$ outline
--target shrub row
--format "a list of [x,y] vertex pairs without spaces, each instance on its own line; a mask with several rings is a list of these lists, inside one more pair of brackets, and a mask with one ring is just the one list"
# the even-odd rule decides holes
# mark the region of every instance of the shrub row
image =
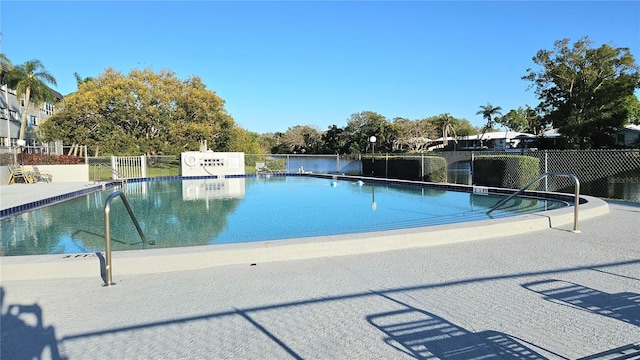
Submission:
[[22,162],[26,165],[57,165],[78,164],[83,163],[84,159],[85,158],[71,155],[52,155],[33,153],[25,153],[23,154],[18,154],[17,157],[18,162]]
[[[540,175],[540,160],[533,157],[517,155],[481,155],[475,157],[473,167],[473,184],[483,186],[518,189],[526,185]],[[362,158],[363,175],[374,175],[378,177],[385,177],[396,179],[429,181],[443,183],[447,182],[447,164],[445,158],[434,156],[424,156],[422,165],[419,158],[406,159],[402,158],[377,159],[373,162],[371,158]]]
[[526,185],[540,175],[540,160],[534,157],[517,155],[481,155],[475,157],[473,165],[473,182],[475,185],[506,188],[518,189]]
[[447,182],[447,168],[446,159],[434,156],[426,156],[422,158],[424,164],[421,164],[421,159],[417,158],[408,159],[404,158],[399,158],[377,159],[373,162],[371,158],[362,158],[363,175],[367,176],[372,174],[377,177],[387,177],[393,179],[413,180],[422,181],[445,183]]

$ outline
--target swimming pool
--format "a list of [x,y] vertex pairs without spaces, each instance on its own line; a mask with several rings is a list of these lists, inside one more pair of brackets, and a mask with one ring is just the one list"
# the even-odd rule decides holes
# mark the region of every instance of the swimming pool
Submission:
[[[270,177],[240,177],[236,178],[131,182],[125,185],[123,190],[147,238],[155,242],[154,246],[142,244],[124,207],[116,198],[111,207],[111,221],[113,250],[211,245],[381,231],[489,219],[485,212],[500,200],[501,196],[442,190],[423,185],[402,186],[398,184],[366,181],[361,187],[355,180],[334,180],[330,178],[274,176]],[[2,254],[6,256],[17,255],[88,253],[104,250],[104,202],[113,189],[87,195],[55,205],[26,212],[0,222],[0,232],[2,236]],[[495,218],[558,208],[568,205],[563,201],[517,198],[491,214]]]

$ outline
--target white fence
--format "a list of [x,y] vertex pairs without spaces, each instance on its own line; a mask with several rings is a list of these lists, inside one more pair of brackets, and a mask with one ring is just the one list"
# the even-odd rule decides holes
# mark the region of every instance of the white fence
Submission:
[[146,171],[146,157],[144,156],[111,156],[111,167],[112,177],[115,181],[117,179],[138,178],[143,178],[147,176]]

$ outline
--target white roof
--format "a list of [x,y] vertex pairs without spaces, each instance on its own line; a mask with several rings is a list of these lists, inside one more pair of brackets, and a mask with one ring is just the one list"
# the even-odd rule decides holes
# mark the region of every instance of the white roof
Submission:
[[558,132],[558,130],[554,128],[550,129],[543,130],[542,135],[542,137],[547,138],[555,138],[563,136]]
[[[521,138],[535,138],[535,135],[527,133],[523,133],[511,131],[507,131],[503,132],[488,132],[483,135],[479,134],[466,136],[450,137],[446,137],[448,141],[464,140],[479,140],[482,135],[482,141],[488,140],[492,140]],[[440,137],[440,138],[433,140],[435,142],[442,142],[444,138]]]
[[640,131],[640,125],[630,124],[628,125],[626,125],[625,128],[627,130],[636,131]]
[[532,139],[536,135],[525,133],[510,131],[504,131],[502,132],[488,132],[483,135],[481,134],[473,135],[462,137],[463,140],[479,140],[482,136],[482,140],[486,140],[503,139],[507,138],[508,139],[527,137],[531,137]]

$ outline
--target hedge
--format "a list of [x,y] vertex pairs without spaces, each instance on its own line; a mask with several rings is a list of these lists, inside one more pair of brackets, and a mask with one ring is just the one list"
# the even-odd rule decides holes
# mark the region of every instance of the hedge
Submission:
[[441,183],[447,183],[447,163],[445,158],[432,156],[428,156],[424,158],[424,168],[423,181],[427,181]]
[[538,158],[519,155],[481,155],[475,157],[473,164],[473,185],[518,189],[526,185],[540,175],[540,162]]
[[[80,157],[71,155],[55,155],[35,153],[28,153],[20,153],[16,155],[17,162],[26,165],[56,165],[79,164],[84,163],[84,157]],[[11,156],[9,157],[3,156],[2,162],[3,164],[7,163],[8,164],[12,163],[13,159],[13,154],[7,154]]]
[[[445,158],[433,156],[426,156],[422,158],[416,157],[410,158],[391,157],[389,158],[376,158],[374,163],[370,158],[362,158],[363,175],[367,176],[372,174],[372,169],[374,169],[374,173],[376,177],[386,177],[392,179],[412,180],[447,183],[447,167]],[[420,160],[424,161],[422,166]]]

